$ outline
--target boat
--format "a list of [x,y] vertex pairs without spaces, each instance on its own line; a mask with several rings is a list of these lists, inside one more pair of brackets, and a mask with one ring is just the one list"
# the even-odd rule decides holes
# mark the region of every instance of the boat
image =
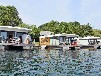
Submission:
[[58,45],[67,44],[71,44],[71,41],[74,41],[72,40],[79,37],[79,35],[73,34],[69,34],[61,33],[63,34],[59,34],[49,35],[44,35],[39,37],[40,43],[40,45]]
[[100,43],[101,39],[100,37],[88,36],[87,37],[79,38],[79,44],[84,45],[94,45]]
[[6,26],[0,26],[0,45],[1,49],[8,49],[6,50],[10,49],[14,50],[18,50],[22,49],[20,50],[25,49],[30,49],[32,45],[33,46],[35,45],[30,44],[31,38],[29,34],[28,36],[28,32],[32,30],[30,29],[18,27]]
[[101,38],[99,37],[89,36],[85,36],[87,37],[78,38],[78,42],[80,43],[77,43],[83,47],[81,48],[86,47],[91,47],[96,48],[100,48],[101,44]]
[[101,46],[101,38],[99,37],[90,36],[82,37],[78,36],[80,35],[72,34],[68,34],[64,33],[60,34],[51,34],[51,32],[48,36],[49,30],[48,33],[44,35],[43,33],[42,36],[39,37],[40,43],[40,45],[45,45],[47,49],[48,47],[55,48],[60,48],[67,47],[68,50],[68,48],[71,49],[77,49],[75,48],[80,49],[97,48],[100,48]]
[[[41,47],[42,46],[44,46],[42,45],[46,46],[47,49],[48,47],[55,48],[62,48],[66,47],[68,49],[71,45],[73,46],[75,45],[73,45],[71,44],[76,41],[74,39],[79,37],[79,35],[73,34],[68,34],[64,33],[60,34],[50,34],[52,33],[48,34],[44,34],[46,35],[42,34],[42,33],[41,31],[42,36],[39,37]],[[75,47],[76,46],[77,46],[76,44]],[[48,31],[48,33],[49,33],[49,32]]]

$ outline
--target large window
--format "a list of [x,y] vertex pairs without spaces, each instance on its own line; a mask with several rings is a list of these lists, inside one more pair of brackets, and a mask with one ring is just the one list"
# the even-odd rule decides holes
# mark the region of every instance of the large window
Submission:
[[24,35],[22,34],[24,33],[18,32],[17,33],[17,37]]
[[1,32],[1,35],[3,39],[7,39],[7,32]]
[[66,36],[60,36],[59,39],[61,42],[65,42],[66,40]]

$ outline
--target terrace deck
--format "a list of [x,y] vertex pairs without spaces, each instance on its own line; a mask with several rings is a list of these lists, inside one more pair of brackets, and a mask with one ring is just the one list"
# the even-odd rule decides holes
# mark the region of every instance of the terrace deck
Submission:
[[34,48],[37,48],[42,47],[34,44],[21,44],[9,43],[0,43],[0,46],[4,47],[4,49],[11,50],[27,50],[25,49],[29,50],[28,49],[30,50]]
[[[79,46],[72,46],[72,45],[46,45],[46,50],[47,48],[60,48],[60,49],[63,49],[66,48],[67,50],[75,50],[75,49],[89,49],[89,48],[95,48],[95,49],[98,49],[99,48],[100,49],[101,45],[79,45]],[[66,48],[67,47],[67,48]]]

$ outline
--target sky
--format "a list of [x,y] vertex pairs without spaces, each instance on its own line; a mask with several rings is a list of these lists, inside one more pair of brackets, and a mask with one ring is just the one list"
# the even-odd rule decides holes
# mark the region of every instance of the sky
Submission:
[[39,26],[52,20],[58,21],[60,22],[64,21],[63,22],[77,21],[81,23],[81,24],[85,24],[90,23],[93,28],[97,29],[101,29],[101,22],[100,24],[101,16],[101,0],[0,0],[0,5],[4,5],[5,6],[9,5],[14,6],[16,7],[19,13],[19,17],[21,18],[23,22],[27,24],[32,24],[30,25],[34,24],[38,26]]

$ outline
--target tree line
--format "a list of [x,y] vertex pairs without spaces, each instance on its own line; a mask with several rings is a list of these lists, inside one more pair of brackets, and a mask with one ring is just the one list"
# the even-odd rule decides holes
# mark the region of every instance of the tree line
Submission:
[[27,24],[22,22],[22,20],[19,16],[19,14],[17,10],[14,6],[0,6],[0,26],[17,26],[25,28],[32,29],[29,33],[32,37],[33,38],[38,38],[40,35],[40,31],[50,31],[56,33],[54,34],[60,33],[75,34],[77,34],[82,37],[85,36],[91,35],[92,37],[92,35],[95,36],[100,36],[101,38],[101,30],[95,29],[93,29],[89,23],[82,25],[78,22],[77,21],[73,22],[60,22],[52,20],[53,21],[48,22],[43,24],[38,27],[35,25],[34,24],[32,25]]

